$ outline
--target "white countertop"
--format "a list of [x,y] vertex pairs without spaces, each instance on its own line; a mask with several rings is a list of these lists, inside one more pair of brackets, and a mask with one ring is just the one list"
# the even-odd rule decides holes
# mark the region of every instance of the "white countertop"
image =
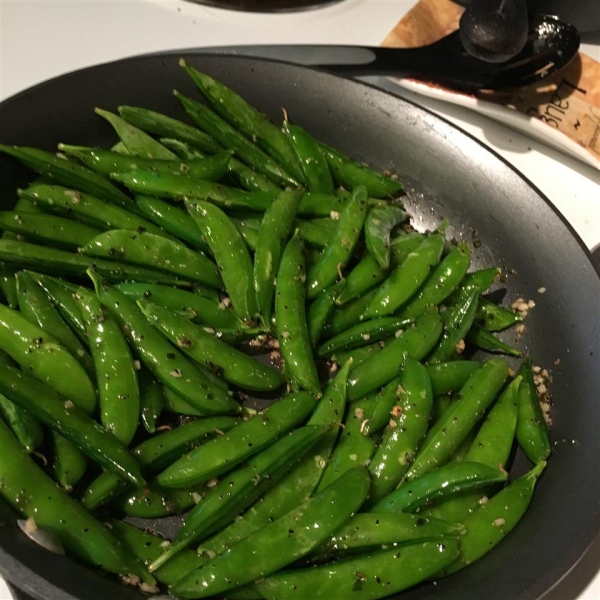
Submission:
[[[158,0],[0,0],[0,100],[42,81],[76,69],[132,55],[170,49],[209,46],[282,43],[333,43],[377,45],[413,4],[414,0],[348,0],[318,11],[273,15],[238,13],[209,8],[177,0],[162,1]],[[592,250],[600,245],[600,173],[572,158],[464,108],[449,105],[402,91],[403,95],[441,114],[491,147],[516,167],[548,196]],[[599,540],[567,578],[547,596],[548,600],[600,600]],[[582,50],[600,61],[600,46],[584,45]],[[11,600],[7,587],[0,579],[0,600]]]

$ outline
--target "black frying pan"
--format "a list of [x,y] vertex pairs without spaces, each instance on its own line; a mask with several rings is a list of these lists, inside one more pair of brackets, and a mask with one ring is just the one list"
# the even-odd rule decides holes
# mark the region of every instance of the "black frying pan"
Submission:
[[[508,300],[521,295],[538,303],[529,316],[521,347],[531,352],[537,364],[551,368],[554,374],[553,440],[556,448],[529,510],[516,530],[490,555],[457,575],[403,594],[404,599],[484,600],[530,599],[542,597],[573,567],[599,531],[600,381],[600,281],[579,238],[544,196],[505,162],[464,133],[424,109],[392,95],[352,81],[285,63],[185,51],[181,54],[196,67],[226,82],[275,120],[281,120],[281,107],[285,107],[292,119],[329,144],[380,169],[392,169],[407,185],[409,208],[419,229],[431,228],[447,217],[452,224],[448,235],[470,238],[474,227],[484,245],[474,253],[474,266],[501,265],[518,271],[504,285]],[[133,58],[72,73],[26,91],[0,105],[0,138],[3,142],[54,149],[59,140],[73,144],[108,146],[115,141],[110,127],[92,112],[95,105],[114,110],[120,104],[141,105],[180,117],[184,114],[170,93],[173,88],[196,96],[194,87],[177,64],[178,53]],[[37,599],[130,600],[140,595],[68,558],[53,555],[34,545],[15,527],[13,514],[0,506],[0,571]],[[32,175],[11,160],[0,156],[0,207],[10,209],[16,198],[15,189],[25,184]],[[511,473],[520,473],[527,467],[524,458],[518,454]],[[155,528],[166,532],[174,529],[173,519]],[[536,291],[543,286],[548,290],[543,296]]]

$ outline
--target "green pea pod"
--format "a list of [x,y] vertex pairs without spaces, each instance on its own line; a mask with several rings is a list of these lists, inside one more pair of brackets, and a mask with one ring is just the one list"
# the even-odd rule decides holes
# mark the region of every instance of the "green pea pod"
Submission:
[[365,239],[368,251],[374,257],[381,268],[387,270],[390,265],[390,259],[391,233],[393,229],[407,218],[407,214],[402,207],[393,205],[388,205],[383,207],[373,207],[370,209],[365,222]]
[[472,375],[460,391],[460,400],[434,425],[405,477],[408,481],[414,479],[433,469],[442,465],[446,462],[483,415],[488,406],[492,403],[508,375],[508,365],[501,359],[491,359]]
[[[360,466],[347,473],[326,489],[283,517],[252,534],[231,548],[228,552],[217,557],[170,588],[171,594],[184,598],[194,598],[210,596],[221,593],[229,589],[250,583],[277,571],[305,555],[325,541],[357,511],[367,497],[369,486],[368,472]],[[258,549],[268,547],[277,541],[277,552],[257,554]]]
[[289,238],[296,212],[301,196],[300,192],[281,192],[264,214],[257,241],[254,262],[254,287],[259,311],[265,324],[270,323],[272,304],[275,287],[275,281],[281,257],[282,250],[285,246]]
[[307,297],[312,300],[324,289],[340,278],[339,274],[349,260],[360,236],[366,216],[367,198],[367,192],[364,187],[360,187],[353,191],[352,198],[340,215],[335,231],[332,236],[319,261],[310,269],[307,279]]
[[277,276],[275,298],[275,317],[277,334],[286,369],[294,380],[302,387],[314,394],[320,396],[321,390],[318,373],[313,356],[310,335],[307,322],[305,298],[305,286],[306,276],[303,252],[303,243],[297,231],[287,244],[282,255]]
[[33,378],[9,366],[1,366],[0,371],[0,391],[16,404],[26,409],[42,422],[73,442],[85,455],[104,468],[139,485],[143,485],[144,481],[139,466],[135,460],[120,444],[114,437],[79,409],[71,401],[66,400],[51,388]]
[[528,458],[536,464],[547,458],[551,452],[551,447],[549,439],[547,426],[540,406],[533,377],[531,357],[527,356],[517,375],[523,376],[523,380],[519,388],[518,415],[516,430],[516,437],[519,444]]
[[451,361],[457,358],[464,348],[464,339],[472,325],[476,313],[479,294],[478,290],[473,290],[468,294],[464,300],[450,307],[444,314],[444,332],[439,342],[427,359],[429,365]]
[[456,463],[460,463],[464,460],[476,437],[478,433],[478,427],[476,426],[467,434],[461,443],[452,454],[448,460],[448,464]]
[[253,227],[249,224],[247,222],[236,219],[232,219],[232,221],[249,250],[255,251],[258,241],[259,230]]
[[490,332],[495,332],[504,330],[524,320],[524,318],[519,314],[497,305],[489,301],[484,298],[480,298],[475,320],[479,324],[485,329]]
[[[183,160],[190,160],[198,158],[205,158],[207,155],[192,146],[192,145],[183,141],[169,137],[159,137],[159,142],[166,147]],[[195,129],[200,133],[199,130]]]
[[[377,503],[398,485],[411,464],[427,430],[433,401],[431,383],[426,369],[414,359],[406,357],[401,378],[401,387],[395,404],[400,408],[393,415],[374,456],[369,466],[372,479],[370,503]],[[377,512],[374,507],[371,512]]]
[[174,463],[157,476],[156,480],[159,485],[166,488],[179,488],[204,482],[229,470],[250,456],[258,452],[305,419],[314,407],[317,401],[310,393],[298,392],[283,399],[267,408],[250,420],[241,423],[225,434],[192,451]]
[[29,243],[2,239],[0,243],[0,260],[9,263],[15,263],[21,269],[33,269],[55,275],[60,274],[68,276],[83,276],[88,268],[92,267],[105,278],[112,281],[134,280],[140,282],[150,282],[168,285],[190,287],[192,283],[158,271],[130,265],[124,265],[110,261],[89,257],[66,251]]
[[18,290],[19,307],[22,314],[30,321],[52,336],[79,361],[91,379],[95,380],[96,375],[93,361],[90,355],[68,325],[63,320],[44,290],[30,273],[26,271],[22,271],[16,274]]
[[444,499],[450,496],[488,487],[493,484],[506,482],[507,473],[491,467],[477,463],[464,461],[449,464],[424,474],[402,485],[376,503],[372,508],[371,512],[415,512],[424,505],[431,501]]
[[501,270],[496,267],[492,267],[472,272],[467,274],[459,287],[448,299],[448,305],[462,304],[470,294],[475,291],[481,294],[487,290],[494,282],[498,281],[501,275]]
[[435,397],[459,390],[466,382],[471,375],[480,368],[481,363],[473,361],[463,360],[452,361],[427,365],[426,369],[431,381],[433,397]]
[[87,468],[87,462],[86,458],[78,449],[75,444],[55,431],[51,431],[51,436],[53,444],[53,460],[52,467],[56,480],[63,489],[70,491],[76,485],[86,472]]
[[145,369],[140,373],[139,379],[140,383],[139,387],[140,403],[140,419],[145,430],[149,433],[154,433],[156,430],[156,424],[163,410],[163,387],[158,380],[153,377],[150,372]]
[[[14,309],[18,307],[18,298],[16,280],[13,270],[5,268],[1,262],[0,264],[0,295],[4,297],[6,303],[9,307]],[[2,239],[11,239],[3,236]]]
[[465,338],[466,342],[489,352],[496,352],[509,355],[515,357],[522,357],[522,352],[497,338],[491,333],[477,324],[473,324]]
[[101,232],[86,225],[67,219],[58,216],[33,214],[13,211],[1,211],[0,216],[0,228],[26,237],[30,240],[36,242],[67,249],[74,249],[86,243]]
[[30,168],[37,172],[50,177],[63,185],[71,186],[76,189],[103,199],[112,204],[126,208],[134,208],[132,200],[115,186],[101,176],[88,169],[77,164],[58,157],[55,154],[34,148],[0,145],[0,151],[13,156]]
[[281,477],[290,463],[298,460],[310,449],[324,432],[324,427],[307,426],[299,429],[284,437],[249,461],[248,465],[232,472],[208,492],[203,501],[188,514],[172,545],[157,559],[149,567],[150,571],[154,571],[184,548],[221,528],[235,519],[238,513],[253,503]]
[[465,275],[470,264],[470,252],[465,242],[461,242],[435,268],[415,298],[401,311],[400,316],[408,318],[415,318],[424,311],[429,304],[441,304],[457,287]]
[[[362,401],[357,401],[363,407],[364,412],[364,416],[361,428],[362,435],[372,436],[380,432],[389,423],[394,412],[397,412],[398,398],[402,390],[400,383],[400,378],[396,378],[385,386],[377,393],[373,392],[365,397]],[[368,409],[364,409],[365,403]]]
[[221,115],[229,124],[237,129],[248,138],[253,140],[256,144],[283,166],[299,181],[303,181],[303,174],[306,166],[300,164],[302,157],[297,155],[286,139],[286,135],[257,110],[232,90],[220,82],[188,65],[182,58],[179,65],[184,69],[215,111]]
[[252,263],[248,250],[235,226],[231,220],[221,209],[206,202],[196,202],[186,201],[186,207],[202,232],[211,250],[220,271],[235,312],[242,319],[248,320],[254,318],[258,311],[255,292],[252,281],[253,268]]
[[136,195],[136,203],[141,213],[158,226],[183,241],[197,250],[204,252],[208,251],[208,246],[202,239],[202,235],[196,224],[190,215],[185,210],[154,197],[141,195]]
[[[101,567],[112,573],[127,574],[132,572],[132,566],[119,543],[106,526],[96,519],[43,472],[25,452],[5,425],[0,420],[0,456],[10,456],[10,460],[0,460],[0,478],[2,482],[0,493],[13,508],[26,517],[34,518],[37,526],[54,534],[69,553],[96,567]],[[153,579],[144,577],[147,582]]]
[[352,359],[352,365],[354,369],[373,356],[378,353],[384,348],[386,344],[393,340],[393,337],[392,340],[383,340],[370,345],[348,351],[344,351],[338,352],[331,356],[331,360],[334,360],[338,363],[344,364],[347,360]]
[[387,383],[397,376],[407,354],[416,360],[421,360],[428,353],[438,340],[442,330],[442,321],[435,309],[430,309],[418,318],[413,326],[407,329],[398,337],[388,344],[379,352],[354,369],[350,375],[348,396],[351,401],[357,399]]
[[205,414],[239,413],[242,408],[222,389],[215,385],[203,372],[198,369],[176,348],[170,344],[166,338],[152,327],[137,306],[135,302],[114,288],[104,286],[96,274],[90,271],[89,273],[94,283],[98,297],[121,328],[135,353],[158,380],[178,394],[187,402]]
[[282,129],[297,159],[303,175],[303,179],[307,186],[310,192],[326,194],[332,194],[334,189],[333,182],[327,161],[315,139],[310,134],[300,127],[292,124],[285,120]]
[[[85,412],[90,413],[94,410],[96,399],[95,390],[83,367],[58,341],[36,325],[30,322],[21,314],[0,304],[0,349],[4,351],[16,361],[22,369],[60,393]],[[11,399],[10,395],[6,394]]]
[[347,189],[353,189],[359,186],[365,186],[369,195],[375,198],[381,198],[390,196],[403,189],[403,185],[398,181],[375,172],[367,167],[361,165],[334,149],[321,143],[320,147],[326,158],[334,180],[337,184],[341,185]]
[[339,295],[336,299],[336,305],[341,306],[371,290],[384,280],[387,275],[387,271],[380,267],[376,259],[370,254],[369,254],[357,264],[347,276],[347,283],[346,287]]
[[163,396],[163,410],[180,415],[193,416],[198,416],[202,417],[206,416],[206,412],[196,408],[187,402],[180,396],[164,385]]
[[44,440],[44,432],[39,422],[28,412],[12,402],[0,393],[0,420],[4,420],[23,448],[29,453],[33,452],[41,445]]
[[[143,563],[149,564],[158,558],[164,550],[165,539],[117,519],[111,519],[109,523],[113,534],[121,543],[125,549]],[[186,575],[198,568],[205,560],[194,551],[190,550],[183,550],[154,572],[156,579],[163,584],[170,585],[175,583]]]
[[41,205],[44,209],[85,223],[101,230],[124,229],[141,232],[146,231],[158,235],[169,236],[158,227],[151,222],[123,208],[108,203],[94,196],[64,187],[53,185],[35,184],[19,192],[21,198],[31,198],[37,205]]
[[309,334],[313,348],[317,346],[327,321],[332,313],[335,306],[335,300],[345,287],[347,280],[343,279],[322,291],[310,305],[308,309],[307,318]]
[[312,192],[308,192],[303,194],[303,196],[298,208],[298,215],[313,217],[328,217],[333,218],[339,215],[346,205],[352,195],[346,191],[345,196],[339,196],[332,193],[327,194],[323,194]]
[[329,338],[342,333],[351,327],[361,322],[363,313],[369,305],[378,290],[372,290],[368,292],[341,307],[336,307],[333,312],[330,319],[326,325],[324,332],[325,337]]
[[175,138],[189,144],[207,154],[215,154],[221,150],[221,146],[207,134],[189,125],[165,115],[145,108],[126,106],[119,106],[118,111],[121,117],[141,130],[157,135]]
[[451,523],[439,519],[427,518],[407,513],[357,513],[348,523],[341,528],[325,543],[320,546],[308,556],[312,562],[329,562],[334,559],[354,554],[379,550],[385,546],[398,546],[419,541],[424,542],[464,534],[464,527],[460,524]]
[[464,521],[466,532],[459,540],[460,555],[454,562],[439,572],[439,576],[445,576],[458,571],[474,562],[486,554],[502,541],[506,535],[512,531],[527,510],[532,498],[536,482],[546,465],[546,462],[540,462],[529,472],[513,482],[488,501],[482,504],[467,517]]
[[128,155],[130,154],[125,145],[122,141],[118,142],[112,146],[110,150],[113,152],[117,152],[124,155]]
[[336,336],[332,337],[318,348],[318,357],[325,357],[339,350],[346,350],[366,345],[370,342],[374,342],[394,335],[399,336],[407,326],[413,323],[411,319],[391,317],[383,317],[361,323]]
[[423,234],[415,232],[398,235],[393,239],[391,241],[390,246],[392,258],[395,264],[401,264],[408,256],[412,252],[418,247],[425,238]]
[[163,490],[152,488],[137,488],[123,493],[110,504],[129,517],[147,519],[160,518],[181,513],[194,506],[202,497],[200,493],[192,490]]
[[171,160],[146,158],[141,155],[126,155],[101,149],[59,144],[59,149],[63,152],[78,159],[89,168],[107,177],[112,173],[126,172],[138,170],[150,170],[157,173],[172,175],[185,175],[192,178],[209,181],[218,181],[229,171],[229,160],[232,153],[228,152],[222,152],[207,158],[198,158],[182,162],[176,158]]
[[114,129],[116,133],[127,149],[129,153],[133,155],[151,159],[174,160],[177,158],[172,152],[163,146],[156,140],[140,129],[134,126],[119,116],[108,111],[96,108],[95,113],[107,120]]
[[178,243],[150,233],[136,233],[126,230],[112,230],[101,234],[79,249],[80,253],[87,256],[119,260],[128,263],[155,269],[218,289],[222,287],[222,282],[215,264],[204,255],[193,251]]
[[174,95],[181,103],[189,116],[196,125],[209,134],[223,146],[234,150],[237,157],[244,163],[268,178],[272,182],[282,186],[299,186],[298,181],[251,141],[206,106],[187,97],[174,90]]
[[[299,219],[295,221],[295,227],[299,230],[302,237],[306,244],[312,247],[321,249],[326,247],[330,243],[333,233],[330,226],[325,224],[325,219],[321,219],[309,221]],[[326,222],[335,225],[335,221],[330,221]]]
[[205,366],[213,366],[217,368],[221,377],[227,381],[245,389],[257,391],[270,391],[279,388],[283,383],[283,376],[276,370],[259,362],[246,354],[226,344],[213,335],[167,309],[143,300],[138,300],[138,305],[148,320],[187,355]]
[[338,436],[340,420],[343,416],[346,402],[346,384],[350,363],[345,363],[335,379],[331,381],[308,423],[309,426],[323,425],[328,427],[326,432],[303,458],[271,489],[262,496],[260,500],[249,508],[240,519],[236,519],[233,523],[210,539],[203,542],[197,551],[203,555],[203,563],[208,561],[209,556],[220,554],[245,537],[286,514],[310,498],[321,477]]
[[428,278],[431,270],[439,262],[444,244],[444,238],[438,234],[434,234],[425,238],[389,276],[379,288],[371,303],[364,313],[364,317],[375,317],[388,315],[403,307],[418,290]]

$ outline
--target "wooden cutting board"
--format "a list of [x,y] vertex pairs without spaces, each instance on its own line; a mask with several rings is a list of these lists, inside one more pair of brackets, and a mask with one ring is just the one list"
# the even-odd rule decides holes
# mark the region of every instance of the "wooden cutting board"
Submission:
[[[509,91],[479,94],[478,99],[500,104],[509,109],[517,111],[539,121],[563,134],[590,154],[596,161],[600,161],[600,63],[580,52],[568,66],[542,83]],[[459,19],[465,9],[449,0],[420,0],[401,20],[383,41],[381,45],[392,47],[414,47],[433,43],[458,28]]]

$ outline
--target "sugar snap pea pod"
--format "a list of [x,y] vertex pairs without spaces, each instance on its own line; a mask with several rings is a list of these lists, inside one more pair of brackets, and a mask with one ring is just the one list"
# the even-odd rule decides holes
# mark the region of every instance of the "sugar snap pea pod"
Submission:
[[258,452],[305,419],[315,406],[317,401],[312,395],[306,392],[299,392],[286,397],[262,411],[250,420],[242,422],[224,435],[209,442],[185,455],[158,475],[156,479],[158,485],[168,488],[179,488],[204,482],[229,470],[250,456]]
[[479,293],[477,290],[472,290],[462,302],[452,305],[444,314],[444,332],[439,342],[427,359],[429,365],[451,361],[461,353],[464,348],[464,339],[472,325],[476,313]]
[[413,251],[418,247],[425,237],[423,234],[415,232],[399,235],[398,235],[391,240],[390,245],[392,259],[394,263],[401,264],[407,257]]
[[452,463],[426,473],[417,478],[405,483],[376,503],[372,508],[372,512],[414,512],[429,502],[446,498],[455,494],[464,493],[477,489],[482,489],[493,484],[506,482],[507,473],[483,464],[463,461],[464,462]]
[[121,154],[126,155],[130,154],[125,145],[122,141],[118,142],[112,146],[110,150],[113,152],[117,152]]
[[347,192],[345,196],[340,196],[333,194],[323,194],[312,192],[303,193],[303,196],[298,208],[298,214],[307,217],[334,217],[339,215],[349,200],[351,194]]
[[324,329],[324,337],[328,338],[342,333],[362,320],[362,315],[376,294],[378,290],[371,290],[341,307],[336,307],[333,312],[330,319]]
[[28,412],[12,402],[0,393],[0,420],[4,420],[23,448],[29,453],[33,452],[41,445],[44,440],[44,433],[42,427],[38,421]]
[[294,380],[302,387],[319,396],[321,392],[318,373],[313,356],[310,336],[306,317],[305,288],[306,274],[303,253],[303,242],[296,232],[284,249],[281,259],[277,276],[275,299],[275,317],[277,333],[282,355],[284,359],[286,368]]
[[341,279],[340,281],[322,291],[310,305],[308,309],[307,318],[309,333],[312,344],[315,348],[320,339],[323,329],[335,306],[335,299],[344,288],[346,284],[346,279]]
[[433,397],[435,397],[459,390],[471,375],[480,368],[481,363],[465,360],[452,361],[427,365],[426,369],[431,381]]
[[481,297],[479,303],[475,321],[488,331],[493,332],[501,331],[523,321],[523,317],[519,314],[497,305]]
[[464,460],[478,433],[478,428],[474,427],[465,437],[461,443],[453,453],[448,460],[448,464],[456,463],[460,463]]
[[400,315],[409,318],[415,318],[430,304],[440,305],[456,288],[464,277],[470,264],[470,253],[466,243],[460,242],[435,268],[415,298],[401,311]]
[[153,223],[123,208],[108,203],[94,196],[56,185],[35,184],[19,192],[21,198],[31,198],[33,202],[47,210],[82,222],[101,230],[120,229],[127,229],[137,231],[146,231],[159,235],[170,237]]
[[244,353],[226,344],[210,333],[206,332],[203,328],[196,326],[168,309],[143,300],[138,300],[138,305],[148,320],[164,334],[174,345],[181,348],[182,352],[205,366],[213,366],[218,369],[221,377],[227,381],[243,388],[258,391],[270,391],[279,388],[284,382],[282,374],[270,367],[261,363]]
[[457,538],[447,537],[443,541],[416,542],[400,548],[393,548],[367,555],[363,554],[321,566],[295,570],[287,570],[274,574],[253,586],[268,600],[302,600],[306,599],[347,600],[351,598],[358,600],[376,600],[400,592],[425,580],[453,561],[459,554]]
[[397,376],[406,354],[418,361],[422,359],[436,343],[442,331],[442,322],[436,310],[431,308],[418,318],[413,326],[407,329],[403,333],[388,344],[379,352],[354,369],[350,376],[348,394],[350,400],[357,399],[387,383]]
[[95,107],[95,113],[107,120],[127,149],[129,153],[133,155],[151,159],[174,160],[177,158],[172,152],[163,146],[156,140],[118,115]]
[[550,454],[551,450],[547,426],[539,402],[533,377],[531,357],[527,356],[517,375],[524,377],[519,389],[519,407],[516,431],[516,437],[519,444],[528,458],[535,463],[545,460]]
[[131,265],[124,265],[111,261],[93,258],[62,250],[24,242],[1,239],[0,244],[0,261],[17,264],[19,268],[26,269],[30,268],[39,271],[70,276],[83,276],[87,269],[93,266],[105,279],[112,281],[121,281],[128,280],[143,281],[176,286],[191,287],[191,282],[154,270]]
[[[412,462],[427,430],[432,404],[431,383],[426,369],[414,359],[407,357],[404,364],[399,391],[396,400],[397,409],[393,414],[382,440],[369,466],[371,474],[371,484],[370,504],[377,503],[396,487]],[[377,512],[374,507],[371,512]]]
[[156,423],[163,409],[163,387],[158,380],[153,377],[150,372],[145,369],[140,372],[139,379],[140,415],[140,419],[145,430],[149,433],[154,433],[156,430]]
[[254,260],[254,286],[259,311],[265,324],[270,322],[272,304],[275,287],[275,281],[280,261],[282,249],[289,238],[296,212],[302,193],[298,192],[282,192],[273,202],[264,215],[259,231]]
[[95,462],[114,473],[138,485],[143,485],[144,481],[138,463],[120,444],[114,437],[79,409],[70,401],[61,396],[51,388],[31,377],[9,366],[1,366],[0,371],[0,391],[16,404],[26,409],[42,422],[73,442],[83,453]]
[[[369,485],[368,472],[362,467],[356,467],[345,474],[330,486],[291,512],[249,536],[170,588],[174,595],[184,598],[193,598],[211,596],[241,585],[247,584],[277,571],[305,555],[325,541],[357,511],[367,497]],[[277,540],[277,552],[257,556],[258,549],[267,547]]]
[[232,90],[220,82],[188,65],[182,58],[179,65],[184,69],[215,111],[232,126],[254,142],[268,154],[289,171],[298,181],[303,181],[303,168],[300,164],[301,157],[296,154],[286,138],[285,134],[266,117]]
[[458,289],[448,298],[447,302],[449,305],[460,304],[465,301],[468,296],[475,290],[481,294],[487,290],[493,283],[499,280],[502,271],[496,267],[492,267],[469,273],[465,276]]
[[401,379],[398,377],[382,388],[377,394],[374,392],[366,396],[362,403],[363,407],[368,402],[368,410],[364,411],[364,416],[361,431],[364,435],[371,436],[380,432],[384,427],[390,423],[398,409],[399,403],[399,397],[402,392]]
[[171,160],[146,158],[139,155],[126,155],[106,150],[59,144],[59,149],[69,155],[78,159],[91,169],[107,177],[116,172],[126,172],[138,170],[150,170],[157,173],[177,175],[186,175],[190,177],[208,181],[219,181],[229,170],[229,162],[232,152],[222,152],[207,158],[196,158],[183,162],[176,157]]
[[74,249],[86,243],[101,232],[100,231],[84,224],[57,216],[33,214],[18,211],[1,211],[0,216],[0,228],[9,231],[25,236],[32,241],[68,249]]
[[444,244],[444,238],[438,234],[434,234],[425,238],[414,251],[410,252],[406,258],[389,276],[377,290],[376,294],[371,303],[364,313],[365,318],[389,315],[404,306],[429,277],[431,271],[440,259]]
[[327,356],[338,350],[346,350],[366,345],[370,342],[375,342],[395,334],[400,335],[406,327],[412,323],[411,319],[392,317],[383,317],[375,319],[369,320],[350,328],[344,332],[333,337],[319,347],[318,354],[319,357]]
[[546,462],[540,462],[532,470],[513,482],[489,500],[482,504],[467,517],[463,523],[467,532],[459,539],[460,555],[454,562],[439,572],[439,576],[445,576],[458,571],[482,557],[504,539],[518,523],[526,511],[531,501],[537,480],[545,467]]
[[175,413],[179,415],[196,416],[204,417],[207,413],[194,407],[173,391],[165,386],[163,392],[163,409],[168,412]]
[[391,233],[393,229],[407,218],[407,214],[401,206],[389,205],[382,207],[371,207],[365,222],[365,239],[368,251],[374,257],[381,268],[387,270],[390,265],[390,257]]
[[166,137],[159,138],[160,143],[166,147],[183,160],[189,160],[199,158],[205,158],[206,154],[198,150],[188,143],[177,139]]
[[374,257],[369,254],[359,262],[350,272],[347,277],[348,282],[345,289],[339,295],[336,299],[336,304],[339,306],[344,305],[349,301],[354,299],[369,291],[386,279],[387,271],[381,268]]
[[338,352],[331,356],[331,360],[335,360],[337,363],[342,364],[351,359],[352,359],[352,367],[355,368],[382,350],[386,346],[386,341],[381,341],[370,345],[348,351]]
[[366,215],[367,199],[367,192],[365,187],[359,187],[354,191],[351,199],[340,215],[335,231],[332,236],[320,259],[310,270],[307,277],[307,295],[309,299],[313,299],[324,289],[340,278],[339,274],[350,258],[361,233]]
[[[143,563],[150,563],[160,556],[164,550],[165,539],[117,519],[111,519],[109,523],[113,534],[121,543],[125,549]],[[205,560],[194,551],[190,550],[183,550],[154,572],[155,579],[164,584],[169,585],[173,584],[186,575],[198,568]]]
[[418,541],[422,542],[461,535],[465,532],[463,525],[432,518],[426,518],[408,513],[377,513],[371,512],[356,514],[327,541],[310,554],[308,558],[314,562],[325,562],[349,555],[366,552],[380,550],[382,546],[398,546]]
[[287,138],[301,168],[302,178],[306,184],[310,192],[326,194],[332,194],[334,187],[328,164],[317,142],[310,134],[300,127],[292,124],[285,120],[282,129]]
[[290,464],[300,459],[316,442],[325,433],[326,427],[307,426],[296,430],[290,434],[283,437],[270,447],[251,459],[247,465],[231,472],[207,493],[203,501],[188,514],[172,545],[149,566],[150,571],[154,571],[184,548],[230,523],[243,510],[259,498],[266,490],[270,489],[283,474]]
[[114,288],[104,286],[96,274],[90,271],[99,298],[120,326],[135,353],[146,366],[165,386],[170,388],[193,406],[207,414],[239,413],[241,409],[237,403],[228,395],[227,391],[214,384],[203,372],[199,370],[176,348],[169,343],[166,338],[152,327],[137,306],[135,302]]
[[172,205],[158,198],[142,195],[136,195],[136,204],[142,214],[157,225],[194,248],[203,252],[208,251],[208,246],[202,239],[202,235],[196,224],[190,215],[183,209]]
[[[80,363],[54,338],[38,326],[30,322],[21,314],[0,304],[0,347],[28,373],[48,385],[87,413],[92,413],[96,403],[96,395],[92,383]],[[5,394],[11,399],[10,394]]]
[[359,186],[365,186],[370,196],[377,198],[387,197],[392,195],[403,189],[403,185],[398,181],[375,172],[367,167],[360,165],[341,153],[326,145],[320,143],[320,147],[326,158],[330,168],[334,181],[347,189],[353,189]]
[[233,149],[237,157],[244,163],[268,178],[272,182],[282,186],[299,186],[298,181],[276,162],[251,141],[206,106],[191,99],[174,90],[174,95],[181,103],[189,116],[195,124],[225,147]]
[[465,338],[466,342],[489,352],[496,352],[516,357],[522,357],[522,352],[499,339],[482,327],[475,323],[468,332]]
[[50,432],[53,444],[53,458],[52,467],[55,479],[63,489],[70,491],[79,481],[84,475],[87,468],[87,462],[86,458],[78,449],[73,442],[56,432],[51,430]]
[[[8,269],[0,262],[0,297],[3,296],[7,305],[11,308],[18,308],[18,303],[17,286],[14,272],[12,269]],[[1,238],[10,240],[12,238],[5,238]]]
[[30,272],[22,271],[16,274],[18,290],[19,307],[21,312],[28,320],[37,325],[52,336],[80,362],[91,379],[95,380],[96,373],[92,359],[90,355],[68,325],[63,320],[44,289],[40,286]]
[[128,516],[145,519],[160,518],[181,513],[195,505],[197,501],[201,501],[201,494],[191,490],[163,490],[152,488],[136,488],[125,492],[116,498],[110,505]]
[[346,385],[350,361],[342,367],[335,379],[331,381],[308,423],[309,426],[324,425],[328,427],[326,432],[303,458],[271,489],[267,492],[238,519],[213,537],[202,542],[197,551],[203,555],[203,563],[208,561],[208,556],[218,555],[245,537],[286,514],[310,498],[321,477],[338,436],[340,422],[343,416],[346,402]]
[[101,234],[79,249],[80,253],[85,256],[111,259],[155,269],[218,289],[222,287],[222,282],[215,264],[203,254],[191,250],[181,244],[150,233],[137,233],[126,230],[112,230]]
[[307,245],[317,248],[325,248],[329,243],[331,241],[332,231],[322,223],[298,219],[295,223],[296,228],[298,229]]
[[238,219],[231,219],[249,250],[255,251],[258,240],[259,230],[246,222]]
[[90,564],[101,567],[112,573],[127,574],[133,570],[119,542],[113,536],[107,527],[97,520],[74,499],[56,485],[34,462],[25,452],[4,424],[0,420],[0,456],[11,456],[10,460],[0,460],[0,478],[3,484],[0,493],[11,506],[24,516],[34,518],[37,526],[54,534],[68,552]]
[[216,261],[235,312],[242,319],[248,320],[254,318],[258,311],[255,292],[252,281],[253,266],[248,250],[235,226],[231,220],[221,209],[206,202],[199,202],[186,201],[186,207],[202,232],[206,241],[209,246]]
[[472,375],[460,391],[460,399],[449,411],[445,412],[441,419],[435,424],[416,457],[405,478],[411,480],[445,463],[467,435],[481,418],[488,406],[492,403],[508,375],[508,365],[501,359],[491,359]]
[[133,205],[132,200],[106,179],[90,170],[75,163],[59,158],[55,154],[34,148],[0,145],[0,151],[13,156],[30,168],[43,175],[47,175],[61,184],[69,186],[100,198],[112,204],[131,209]]

